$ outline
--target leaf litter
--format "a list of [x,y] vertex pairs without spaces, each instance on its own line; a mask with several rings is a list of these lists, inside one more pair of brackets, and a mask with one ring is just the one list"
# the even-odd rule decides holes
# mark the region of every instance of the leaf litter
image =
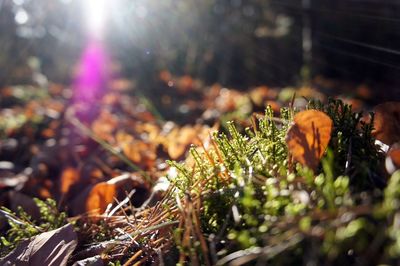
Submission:
[[[356,140],[350,141],[344,149],[342,137],[347,128],[339,129],[340,123],[345,123],[344,110],[336,109],[337,116],[316,106],[314,110],[298,97],[294,105],[309,110],[285,109],[294,89],[281,90],[264,86],[255,88],[248,93],[215,85],[208,87],[189,76],[176,77],[164,71],[160,75],[160,89],[167,87],[169,91],[162,90],[161,96],[153,101],[163,116],[172,117],[177,114],[178,120],[166,122],[154,111],[155,107],[139,93],[132,97],[131,92],[137,90],[133,82],[126,80],[115,80],[110,91],[90,107],[71,105],[67,88],[55,83],[50,91],[29,98],[26,102],[1,110],[0,124],[2,140],[0,150],[0,159],[6,158],[16,164],[5,177],[0,176],[1,190],[14,190],[25,197],[53,198],[59,203],[58,209],[69,213],[68,224],[55,230],[41,233],[19,244],[5,259],[12,261],[22,260],[31,262],[40,260],[59,265],[81,261],[123,262],[127,265],[171,262],[212,264],[230,262],[239,264],[267,256],[271,259],[302,242],[306,236],[322,236],[317,231],[326,225],[324,221],[340,219],[347,211],[357,217],[372,214],[374,205],[366,212],[362,206],[350,205],[347,193],[341,192],[347,185],[345,177],[332,180],[342,166],[335,167],[328,163],[330,149],[336,149],[340,155],[345,151],[346,172],[351,168],[355,176],[374,178],[378,175],[388,178],[399,169],[396,132],[399,122],[396,115],[398,102],[375,107],[375,137],[393,148],[386,154],[386,166],[388,173],[376,172],[361,173],[355,163],[363,153],[354,153]],[[312,202],[315,193],[321,193],[324,203],[315,203],[316,211],[307,216],[308,211],[295,211],[297,205],[287,205],[285,212],[294,213],[279,220],[252,221],[251,214],[258,211],[262,201],[267,211],[278,200],[287,197],[283,188],[276,195],[276,182],[287,178],[291,184],[300,188],[293,192],[292,202]],[[264,232],[263,226],[288,229],[287,236],[282,233],[282,240],[266,233],[263,247],[256,250],[251,228],[261,221],[257,226]],[[15,196],[2,193],[1,203],[16,213],[18,208],[9,204]],[[252,124],[248,119],[253,111],[260,112],[266,109],[267,113]],[[304,96],[316,95],[314,89],[304,88],[297,91]],[[309,174],[306,166],[315,172],[315,181],[308,181]],[[13,97],[14,87],[3,91],[5,97]],[[332,211],[337,204],[343,204],[343,210]],[[331,205],[328,212],[317,204]],[[313,220],[316,226],[311,229],[307,219]],[[267,187],[268,193],[260,191],[262,183]],[[236,129],[225,122],[235,120]],[[220,123],[222,135],[214,133]],[[37,215],[26,206],[27,215]],[[230,250],[226,241],[238,246]],[[319,93],[319,98],[326,102],[326,95]],[[166,166],[165,160],[179,160]],[[256,193],[265,193],[267,202]],[[253,133],[241,135],[252,127]],[[167,257],[169,253],[178,255],[173,259]],[[239,222],[250,226],[240,229]],[[27,248],[30,253],[17,253]],[[325,235],[334,229],[327,227]],[[239,203],[231,202],[239,196]],[[359,91],[366,96],[365,88]],[[351,226],[343,221],[343,226]],[[302,228],[299,232],[296,223]],[[291,238],[297,241],[286,241]]]

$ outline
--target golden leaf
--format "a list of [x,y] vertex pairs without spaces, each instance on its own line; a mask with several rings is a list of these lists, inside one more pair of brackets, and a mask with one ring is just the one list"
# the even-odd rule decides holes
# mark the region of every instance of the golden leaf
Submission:
[[115,184],[111,184],[106,182],[100,182],[93,187],[89,193],[89,194],[86,199],[85,205],[86,207],[86,211],[98,214],[103,214],[106,209],[108,205],[109,204],[113,202],[114,198],[115,196],[116,198],[117,189]]
[[330,117],[321,111],[313,110],[306,110],[296,114],[294,118],[294,125],[288,130],[286,141],[288,146],[289,152],[293,158],[293,160],[314,170],[316,169],[323,154],[330,140],[333,123]]

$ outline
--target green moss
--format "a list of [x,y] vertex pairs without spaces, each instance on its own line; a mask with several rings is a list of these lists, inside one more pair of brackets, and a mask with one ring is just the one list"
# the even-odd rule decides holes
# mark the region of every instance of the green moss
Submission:
[[352,105],[348,105],[339,100],[330,99],[325,105],[320,102],[314,101],[310,101],[308,108],[320,110],[329,115],[333,122],[334,128],[329,146],[333,152],[334,159],[332,172],[336,175],[345,175],[349,176],[352,185],[352,189],[356,192],[377,188],[383,188],[385,184],[385,180],[383,179],[380,166],[384,160],[384,156],[375,145],[375,140],[372,136],[374,114],[370,112],[370,123],[362,122],[362,113],[352,112]]
[[[212,140],[214,145],[206,151],[192,148],[190,161],[194,162],[191,167],[188,163],[178,164],[173,162],[169,163],[178,170],[178,175],[172,179],[177,194],[194,193],[202,197],[202,231],[206,238],[211,234],[220,236],[220,254],[229,254],[244,249],[243,254],[251,255],[254,260],[266,260],[278,266],[289,257],[291,262],[313,262],[351,263],[355,256],[364,259],[366,249],[376,253],[386,249],[387,258],[397,258],[400,253],[398,231],[393,224],[400,206],[398,196],[400,180],[397,172],[392,178],[390,186],[385,190],[383,202],[381,197],[385,184],[380,168],[383,156],[375,145],[371,133],[374,125],[361,122],[361,114],[353,112],[350,106],[338,100],[331,100],[325,105],[319,102],[311,101],[308,107],[317,109],[326,113],[332,118],[334,126],[330,143],[318,169],[315,173],[311,170],[296,164],[295,169],[289,169],[288,160],[288,152],[285,140],[295,110],[283,109],[280,118],[273,118],[272,108],[267,108],[265,117],[257,121],[254,128],[240,132],[232,122],[227,124],[227,134],[214,134]],[[378,239],[377,232],[383,232],[384,240]],[[381,244],[370,246],[373,240]],[[305,256],[304,252],[315,254],[309,257]],[[379,215],[374,213],[375,208],[379,209]],[[268,255],[262,250],[272,250]],[[375,189],[382,193],[371,193]],[[181,228],[181,234],[186,228]],[[377,255],[376,262],[380,261]]]

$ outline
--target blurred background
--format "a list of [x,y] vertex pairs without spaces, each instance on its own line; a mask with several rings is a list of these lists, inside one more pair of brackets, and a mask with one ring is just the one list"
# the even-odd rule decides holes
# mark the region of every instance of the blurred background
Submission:
[[365,84],[379,96],[374,100],[399,99],[400,69],[400,2],[396,0],[204,0],[116,0],[112,1],[52,0],[0,0],[0,87],[16,84],[32,83],[32,79],[39,83],[47,79],[57,83],[70,84],[77,71],[76,67],[87,44],[96,33],[87,26],[90,21],[101,24],[101,36],[97,36],[104,45],[110,60],[110,66],[123,76],[134,80],[150,92],[160,72],[166,70],[175,75],[189,75],[208,84],[219,83],[223,86],[246,89],[252,86],[266,85],[279,87],[294,86],[305,83],[311,83],[332,94],[343,88]]

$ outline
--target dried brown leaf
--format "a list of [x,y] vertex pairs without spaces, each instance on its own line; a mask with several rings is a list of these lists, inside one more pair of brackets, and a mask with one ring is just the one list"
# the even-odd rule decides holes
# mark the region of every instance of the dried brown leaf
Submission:
[[117,128],[118,122],[118,118],[110,112],[106,110],[103,110],[100,114],[98,118],[92,123],[92,130],[95,135],[103,140],[110,142],[114,141],[113,134],[114,130]]
[[101,182],[97,184],[90,191],[85,203],[87,213],[88,212],[90,212],[100,214],[104,213],[108,205],[108,204],[112,203],[117,193],[117,188],[115,184],[110,184],[106,182]]
[[321,111],[313,110],[308,110],[297,113],[294,118],[294,125],[288,130],[286,141],[288,146],[289,152],[295,161],[300,163],[316,171],[316,169],[323,154],[330,140],[333,123],[330,117]]
[[41,265],[58,266],[67,265],[68,259],[77,245],[77,236],[71,224],[68,224],[60,228],[40,234],[29,240],[24,241],[17,246],[18,247],[5,257],[0,260],[0,265]]
[[132,161],[137,164],[145,166],[150,167],[155,164],[156,154],[156,143],[153,142],[136,139],[131,135],[122,131],[118,131],[116,135],[116,140],[118,145],[122,150],[125,155]]

